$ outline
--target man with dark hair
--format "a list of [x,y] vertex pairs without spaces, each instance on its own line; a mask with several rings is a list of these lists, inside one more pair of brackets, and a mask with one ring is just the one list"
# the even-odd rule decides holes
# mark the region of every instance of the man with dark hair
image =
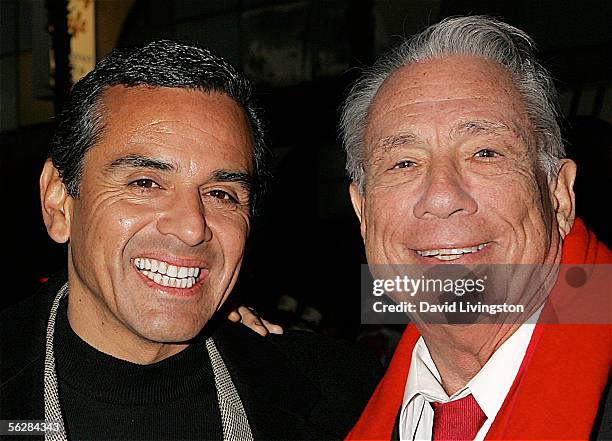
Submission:
[[[502,264],[518,275],[522,267],[544,272],[546,283],[526,283],[516,276],[498,291],[517,293],[511,304],[526,307],[522,320],[434,322],[415,311],[386,373],[348,439],[454,440],[513,439],[518,440],[610,438],[610,419],[602,423],[612,358],[609,279],[572,304],[578,310],[591,302],[602,310],[590,309],[582,321],[560,322],[550,293],[564,286],[564,279],[557,276],[561,264],[570,264],[586,274],[605,271],[612,262],[612,254],[575,216],[574,180],[577,164],[566,158],[558,121],[557,98],[550,75],[536,59],[532,39],[521,30],[487,16],[450,17],[403,42],[364,74],[348,95],[342,114],[342,132],[351,184],[350,194],[359,222],[369,265],[394,265],[431,266],[440,274]],[[496,292],[486,289],[483,300],[490,300]]]
[[2,313],[0,320],[0,420],[45,420],[52,424],[45,434],[47,439],[182,439],[320,439],[340,437],[347,432],[373,387],[377,372],[376,364],[352,347],[306,333],[291,333],[284,337],[263,339],[239,324],[216,320],[237,279],[252,216],[264,190],[268,172],[261,119],[252,101],[250,82],[229,63],[204,48],[160,40],[139,48],[115,50],[73,87],[67,107],[60,116],[49,159],[45,163],[40,180],[42,211],[48,233],[54,241],[68,244],[67,271],[48,282],[41,293]]
[[117,49],[109,56],[99,62],[94,70],[84,78],[72,90],[68,104],[60,116],[51,147],[51,157],[53,164],[60,173],[71,197],[78,197],[84,155],[103,133],[104,124],[100,99],[103,91],[114,86],[160,88],[178,88],[188,90],[197,90],[208,93],[215,92],[225,94],[242,107],[250,128],[252,139],[253,172],[249,182],[251,210],[255,207],[264,190],[268,176],[267,157],[262,119],[252,97],[251,85],[247,78],[242,75],[227,61],[204,48],[179,44],[173,41],[161,40],[138,49]]

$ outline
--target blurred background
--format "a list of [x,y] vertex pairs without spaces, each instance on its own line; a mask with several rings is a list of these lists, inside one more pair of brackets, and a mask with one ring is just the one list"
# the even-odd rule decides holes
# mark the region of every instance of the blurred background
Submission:
[[578,211],[603,239],[610,243],[612,172],[612,1],[514,0],[510,1],[464,0],[320,0],[298,1],[246,0],[0,0],[0,173],[3,207],[4,279],[9,285],[2,289],[1,307],[33,293],[39,284],[65,264],[65,250],[47,238],[40,216],[37,175],[46,156],[54,116],[71,85],[115,47],[136,44],[163,37],[195,41],[210,47],[243,69],[256,85],[259,100],[269,119],[270,144],[275,154],[275,180],[263,212],[255,225],[239,288],[242,301],[256,306],[267,316],[278,321],[350,338],[365,330],[366,338],[381,338],[375,329],[359,327],[359,265],[365,261],[358,226],[349,203],[342,153],[337,135],[338,107],[349,86],[362,68],[407,36],[449,15],[480,13],[496,16],[527,31],[537,41],[542,57],[556,79],[567,124],[565,128],[570,154],[581,164],[577,185]]

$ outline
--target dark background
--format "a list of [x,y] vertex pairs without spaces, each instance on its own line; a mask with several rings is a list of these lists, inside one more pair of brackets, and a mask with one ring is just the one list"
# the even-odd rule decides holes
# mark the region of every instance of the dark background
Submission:
[[[238,291],[244,302],[258,306],[269,317],[284,320],[274,312],[280,295],[289,295],[298,301],[297,318],[308,305],[323,314],[319,329],[332,334],[351,337],[359,333],[359,265],[365,261],[358,225],[351,210],[343,168],[343,157],[337,135],[338,108],[349,86],[362,68],[406,36],[449,15],[476,13],[491,14],[523,29],[535,38],[545,63],[555,77],[567,123],[565,129],[570,155],[578,159],[580,169],[577,183],[578,213],[610,244],[610,205],[612,149],[612,1],[486,1],[482,0],[330,1],[292,1],[96,0],[95,5],[96,59],[105,56],[113,47],[140,43],[159,38],[176,38],[197,41],[210,47],[238,65],[253,79],[269,122],[270,144],[275,153],[275,181],[261,217],[256,220]],[[65,249],[47,238],[39,211],[38,175],[46,154],[56,104],[61,103],[61,86],[69,80],[58,63],[55,93],[49,84],[48,49],[69,41],[66,33],[63,41],[57,13],[66,5],[54,0],[0,0],[0,164],[4,279],[0,308],[35,292],[40,282],[65,264]]]

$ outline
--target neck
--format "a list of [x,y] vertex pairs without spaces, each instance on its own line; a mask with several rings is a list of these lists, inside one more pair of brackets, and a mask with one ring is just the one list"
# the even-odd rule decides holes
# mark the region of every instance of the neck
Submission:
[[[522,317],[521,323],[500,323],[467,325],[418,323],[417,326],[426,343],[433,360],[440,374],[443,385],[449,396],[463,388],[482,368],[498,348],[519,329],[522,323],[544,304],[557,279],[557,266],[561,260],[562,240],[556,230],[543,263],[546,272],[533,271],[529,265],[521,272],[514,271],[511,279],[502,272],[506,294],[516,304],[524,304],[528,311]],[[537,294],[525,299],[521,297],[527,292],[530,284],[538,287]]]
[[146,365],[155,363],[172,356],[185,349],[188,345],[184,343],[163,343],[147,340],[128,329],[106,308],[87,295],[82,294],[81,290],[71,284],[68,299],[68,321],[74,332],[85,342],[99,351],[116,358],[137,364]]
[[419,325],[419,330],[425,341],[434,362],[440,374],[443,385],[448,395],[452,395],[464,387],[480,370],[498,348],[519,328],[520,324],[479,324],[462,326],[454,325],[439,325]]

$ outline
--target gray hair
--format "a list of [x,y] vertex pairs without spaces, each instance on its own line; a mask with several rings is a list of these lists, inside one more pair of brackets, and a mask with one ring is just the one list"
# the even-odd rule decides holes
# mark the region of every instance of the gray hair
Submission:
[[538,166],[550,180],[557,174],[560,159],[565,156],[559,122],[560,114],[558,108],[556,91],[549,73],[536,59],[534,42],[526,33],[508,24],[486,16],[467,16],[448,18],[411,37],[377,61],[373,67],[365,70],[361,77],[352,87],[343,105],[340,128],[342,139],[347,156],[346,169],[350,178],[363,191],[365,183],[365,173],[363,165],[364,137],[368,111],[381,85],[397,70],[412,63],[422,62],[432,58],[456,55],[469,55],[488,59],[498,63],[507,70],[515,82],[534,130]]

